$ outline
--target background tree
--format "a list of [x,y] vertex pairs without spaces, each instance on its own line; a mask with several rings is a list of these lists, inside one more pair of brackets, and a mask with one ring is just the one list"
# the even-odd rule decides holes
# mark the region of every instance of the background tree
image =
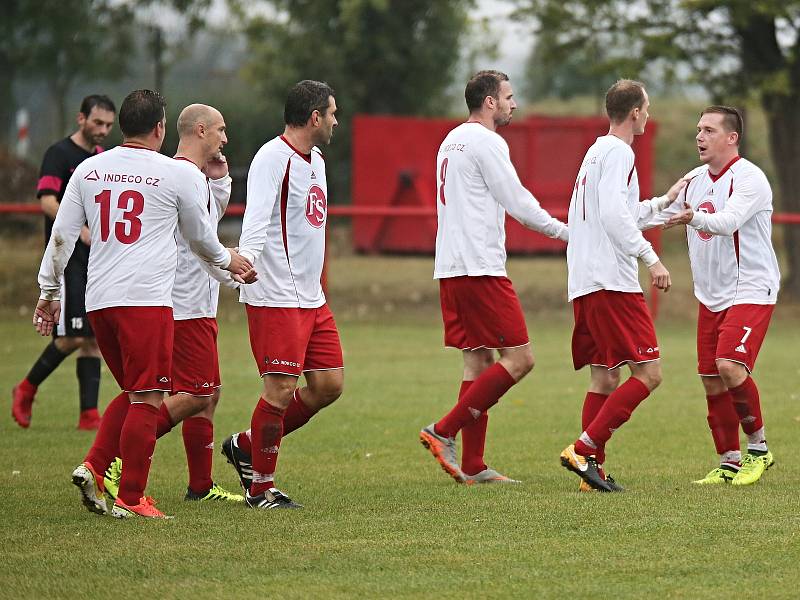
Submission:
[[[741,105],[750,100],[758,101],[766,113],[771,152],[777,176],[778,206],[787,211],[800,212],[800,60],[800,0],[646,0],[597,2],[593,0],[516,0],[518,17],[529,19],[540,32],[546,32],[554,41],[547,52],[550,58],[570,56],[591,46],[604,48],[606,55],[593,55],[596,67],[616,77],[655,74],[667,80],[681,79],[702,85],[714,102]],[[787,226],[784,239],[789,268],[783,288],[795,297],[800,297],[800,228]]]
[[267,124],[273,135],[282,131],[282,108],[288,88],[299,79],[315,79],[327,82],[336,89],[340,120],[334,142],[325,152],[330,154],[333,167],[328,175],[333,197],[349,198],[350,117],[356,113],[369,113],[423,115],[441,114],[459,55],[460,44],[468,23],[468,9],[474,4],[473,0],[273,0],[264,0],[258,7],[248,2],[246,11],[237,3],[249,44],[250,58],[244,67],[244,76],[252,84],[251,99],[259,105],[261,124]]
[[[12,65],[10,73],[3,71],[3,117],[8,124],[9,115],[5,114],[14,102],[5,103],[7,95],[10,100],[14,77],[29,79],[40,78],[45,80],[53,103],[57,110],[59,132],[64,133],[68,130],[69,113],[64,98],[75,83],[80,80],[113,79],[123,76],[127,58],[132,47],[132,14],[128,7],[112,0],[11,0],[3,6],[4,14],[0,44],[0,66]],[[5,18],[10,11],[12,18]]]

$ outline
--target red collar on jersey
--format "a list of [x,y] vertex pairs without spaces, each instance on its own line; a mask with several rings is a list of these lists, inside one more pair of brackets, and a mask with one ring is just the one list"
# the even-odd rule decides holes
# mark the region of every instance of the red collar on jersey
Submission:
[[306,162],[311,163],[311,153],[305,154],[300,151],[296,148],[281,134],[280,139],[285,143],[296,153],[303,158]]
[[728,163],[724,166],[718,174],[712,174],[709,169],[708,174],[712,181],[715,182],[724,175],[731,166],[741,158],[741,157],[737,155]]
[[198,166],[195,162],[188,158],[183,156],[175,156],[174,159],[176,160],[180,160],[188,162],[200,169],[199,164]]
[[133,143],[124,143],[120,145],[123,147],[137,149],[141,149],[155,152],[156,151],[152,149],[145,146]]

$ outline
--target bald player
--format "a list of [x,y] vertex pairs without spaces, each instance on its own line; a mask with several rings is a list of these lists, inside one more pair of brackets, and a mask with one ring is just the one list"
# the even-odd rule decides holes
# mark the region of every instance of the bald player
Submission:
[[[193,253],[179,231],[176,236],[178,247],[177,269],[173,295],[174,340],[172,362],[172,393],[161,405],[157,427],[157,437],[163,436],[181,421],[190,479],[184,500],[243,502],[244,496],[230,493],[212,480],[213,418],[220,395],[220,378],[218,362],[216,316],[220,283],[236,289],[239,284],[224,270],[207,268]],[[221,113],[213,107],[201,104],[192,104],[183,109],[177,120],[179,143],[175,159],[193,165],[207,177],[207,197],[203,202],[208,208],[208,222],[215,230],[228,205],[231,188],[231,179],[222,149],[227,142],[225,121]],[[107,471],[104,480],[108,493],[115,497],[121,475],[122,461],[117,457]]]

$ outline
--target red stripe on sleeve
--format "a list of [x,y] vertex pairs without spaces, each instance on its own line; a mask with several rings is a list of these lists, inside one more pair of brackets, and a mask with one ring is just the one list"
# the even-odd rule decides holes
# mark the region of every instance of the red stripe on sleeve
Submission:
[[281,217],[282,239],[288,263],[289,258],[288,254],[287,233],[287,226],[286,219],[288,202],[289,184],[289,178],[291,161],[291,157],[287,163],[286,171],[285,173],[281,188],[280,207]]
[[61,190],[62,184],[63,182],[61,178],[54,176],[49,175],[47,176],[43,176],[39,179],[37,187],[37,192],[46,191],[54,191],[57,195]]

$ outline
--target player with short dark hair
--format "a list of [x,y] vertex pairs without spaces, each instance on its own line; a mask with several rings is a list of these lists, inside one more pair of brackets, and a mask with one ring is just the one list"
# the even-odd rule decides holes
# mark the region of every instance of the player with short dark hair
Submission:
[[501,83],[509,80],[508,76],[504,73],[494,70],[485,70],[477,73],[469,80],[465,88],[465,100],[469,113],[480,110],[486,97],[499,98]]
[[[699,301],[697,333],[698,371],[706,393],[709,427],[719,458],[719,466],[694,483],[746,485],[756,483],[775,460],[767,445],[758,389],[751,375],[774,309],[780,285],[780,271],[771,240],[773,203],[770,184],[762,170],[739,154],[743,123],[740,111],[733,107],[715,105],[704,109],[697,125],[696,143],[702,165],[687,174],[684,209],[673,205],[659,217],[669,225],[685,224],[695,295]],[[747,436],[747,452],[743,457],[740,450],[739,425]]]
[[314,111],[324,115],[328,108],[329,98],[334,97],[334,91],[327,83],[310,80],[304,80],[292,86],[288,93],[284,109],[284,118],[285,124],[294,127],[303,127],[308,121]]
[[[85,309],[87,270],[90,249],[88,228],[84,227],[65,271],[61,318],[53,333],[53,339],[34,364],[26,377],[12,389],[12,416],[21,427],[28,428],[31,421],[32,407],[38,387],[71,353],[77,351],[76,372],[78,378],[80,411],[78,429],[93,430],[99,426],[98,398],[101,368],[100,354]],[[86,159],[104,150],[101,144],[112,129],[115,117],[115,104],[105,95],[90,95],[82,100],[77,118],[78,128],[74,133],[48,148],[43,159],[37,191],[45,217],[45,245],[49,240],[53,224],[64,192],[75,168]]]
[[[101,475],[113,459],[118,446],[125,466],[111,515],[120,519],[137,515],[156,519],[166,517],[144,493],[156,440],[156,426],[164,392],[170,392],[173,343],[172,295],[177,256],[176,229],[204,261],[250,279],[253,275],[251,264],[234,251],[223,247],[207,220],[207,181],[197,168],[159,154],[165,135],[164,101],[156,92],[135,92],[126,97],[120,109],[120,122],[125,144],[80,163],[66,189],[39,272],[41,296],[34,313],[34,326],[42,335],[49,334],[60,313],[60,282],[65,265],[83,223],[88,221],[94,249],[89,260],[86,298],[87,312],[105,361],[123,391],[107,407],[95,441],[83,462],[72,473],[72,481],[80,490],[83,504],[93,513],[108,513]],[[151,122],[156,100],[162,116],[149,132],[141,133],[141,123]]]
[[[642,83],[621,79],[608,90],[605,98],[611,128],[607,135],[599,137],[586,153],[577,176],[569,208],[570,238],[567,249],[569,301],[573,303],[575,322],[572,340],[573,363],[576,370],[590,365],[590,386],[584,399],[581,436],[561,453],[561,464],[581,477],[580,490],[619,491],[623,489],[604,473],[605,446],[612,434],[628,420],[635,409],[661,382],[660,352],[652,320],[639,283],[637,259],[641,259],[649,269],[653,285],[665,291],[671,286],[670,274],[641,232],[652,216],[673,202],[685,184],[683,178],[672,186],[665,196],[640,202],[638,180],[631,146],[635,137],[644,133],[649,114],[649,99]],[[619,368],[627,363],[632,376],[620,386]]]
[[[301,507],[275,487],[275,471],[282,437],[305,424],[316,413],[336,400],[342,393],[344,378],[341,344],[333,315],[327,304],[320,280],[324,263],[328,200],[325,159],[317,146],[329,144],[337,123],[334,91],[325,83],[306,80],[298,83],[289,91],[284,112],[286,124],[283,134],[264,144],[254,157],[248,174],[247,201],[239,245],[239,252],[254,264],[261,276],[258,282],[241,288],[240,299],[246,308],[252,350],[263,387],[252,417],[250,431],[234,434],[223,442],[223,452],[236,469],[244,489],[247,506],[258,509],[290,509]],[[305,376],[306,387],[297,388],[298,377]]]
[[[507,212],[525,226],[550,237],[567,241],[567,226],[549,215],[521,182],[511,161],[507,143],[497,132],[497,128],[510,124],[516,104],[508,77],[499,71],[481,71],[471,78],[465,89],[465,98],[469,112],[468,120],[449,132],[439,148],[436,167],[438,224],[434,276],[439,282],[445,346],[462,350],[463,374],[457,402],[445,416],[420,431],[420,442],[431,452],[445,472],[460,484],[519,483],[489,467],[483,459],[489,409],[534,367],[534,359],[520,302],[506,273],[505,222]],[[459,466],[455,438],[460,431],[462,439],[462,460]]]
[[[220,396],[221,384],[217,343],[218,326],[216,318],[220,283],[237,289],[239,285],[225,270],[208,268],[192,251],[180,232],[176,232],[178,247],[177,266],[172,296],[173,304],[174,334],[172,362],[172,390],[161,406],[156,428],[156,437],[161,438],[180,422],[189,474],[185,500],[244,502],[244,496],[230,492],[212,480],[212,459],[214,444],[214,415]],[[207,220],[215,231],[230,199],[231,179],[222,149],[227,143],[227,128],[222,114],[213,107],[202,104],[193,104],[184,108],[177,120],[179,142],[175,158],[201,170],[207,181],[204,202],[208,209]],[[117,498],[123,465],[122,460],[117,457],[106,472],[104,483],[109,496]]]

